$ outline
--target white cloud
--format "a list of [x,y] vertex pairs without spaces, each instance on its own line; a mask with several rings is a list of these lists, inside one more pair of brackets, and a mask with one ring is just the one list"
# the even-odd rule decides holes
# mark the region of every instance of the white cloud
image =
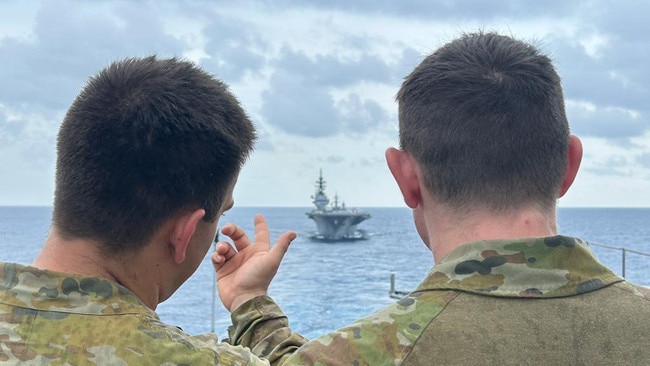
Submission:
[[608,37],[598,34],[592,34],[579,41],[583,47],[586,54],[594,58],[599,58],[603,56],[603,48],[608,45],[609,41]]

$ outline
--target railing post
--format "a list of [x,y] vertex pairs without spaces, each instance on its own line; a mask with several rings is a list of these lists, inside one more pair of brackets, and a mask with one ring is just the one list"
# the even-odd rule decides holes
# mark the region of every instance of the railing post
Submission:
[[626,278],[626,249],[624,248],[622,248],[622,277]]
[[215,333],[215,317],[216,297],[216,286],[217,288],[216,282],[216,271],[212,271],[215,272],[214,276],[214,280],[212,282],[212,296],[211,317],[211,333]]
[[395,273],[391,271],[390,276],[390,285],[389,294],[391,294],[391,295],[395,293]]

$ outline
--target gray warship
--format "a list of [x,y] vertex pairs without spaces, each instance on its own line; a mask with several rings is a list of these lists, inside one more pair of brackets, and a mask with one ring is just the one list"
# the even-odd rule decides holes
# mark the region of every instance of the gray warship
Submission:
[[323,178],[321,169],[319,177],[315,185],[315,194],[311,197],[316,208],[305,214],[316,223],[317,229],[311,236],[312,239],[323,241],[344,241],[363,240],[368,239],[368,235],[365,230],[357,229],[357,225],[371,217],[369,213],[364,212],[354,209],[348,210],[343,202],[339,205],[338,195],[335,194],[332,206],[328,197],[325,193],[326,183]]

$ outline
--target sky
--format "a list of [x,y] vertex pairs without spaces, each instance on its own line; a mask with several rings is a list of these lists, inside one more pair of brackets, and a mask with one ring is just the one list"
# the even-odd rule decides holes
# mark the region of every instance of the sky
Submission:
[[575,1],[389,0],[164,1],[44,1],[0,0],[0,205],[52,205],[56,134],[65,112],[89,77],[111,62],[122,58],[155,55],[190,59],[228,84],[253,120],[260,134],[256,149],[242,171],[235,192],[236,206],[310,206],[315,182],[321,169],[328,184],[327,193],[345,202],[348,207],[400,207],[405,205],[384,161],[385,148],[397,145],[397,105],[394,97],[404,77],[429,53],[465,32],[494,31],[534,43],[552,58],[562,79],[571,131],[582,139],[584,150],[583,164],[572,189],[559,202],[559,207],[650,207],[650,42],[647,32],[650,1]]

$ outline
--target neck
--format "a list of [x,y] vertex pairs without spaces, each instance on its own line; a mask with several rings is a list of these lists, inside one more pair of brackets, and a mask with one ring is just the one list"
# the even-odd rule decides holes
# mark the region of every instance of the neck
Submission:
[[159,273],[155,269],[160,267],[156,261],[147,252],[146,247],[141,251],[122,256],[117,256],[109,258],[99,250],[99,244],[91,240],[83,239],[64,239],[53,227],[42,250],[33,262],[32,266],[47,270],[103,278],[122,285],[131,291],[153,311],[159,302],[161,290],[157,277]]
[[459,215],[444,209],[434,209],[424,215],[429,240],[428,244],[434,256],[435,262],[441,259],[449,252],[459,246],[466,243],[483,240],[510,239],[553,236],[557,234],[556,216],[554,210],[542,210],[531,208],[526,208],[505,213],[500,213],[489,210],[475,209],[466,214]]

